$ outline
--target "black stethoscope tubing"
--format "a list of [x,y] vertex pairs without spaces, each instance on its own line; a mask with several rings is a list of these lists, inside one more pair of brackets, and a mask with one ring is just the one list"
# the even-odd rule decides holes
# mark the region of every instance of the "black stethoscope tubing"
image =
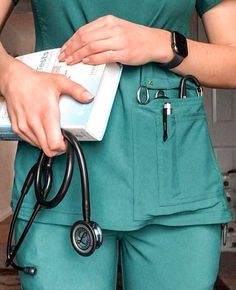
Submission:
[[[23,202],[25,197],[28,192],[28,191],[31,186],[34,179],[36,167],[36,163],[30,170],[27,176],[21,191],[21,195],[18,202],[13,215],[9,231],[8,239],[7,244],[7,256],[6,265],[7,267],[11,265],[13,268],[19,271],[23,271],[26,272],[35,270],[35,268],[33,267],[22,267],[18,265],[13,261],[15,257],[31,226],[37,214],[40,210],[42,207],[37,201],[35,205],[33,213],[32,213],[30,218],[27,224],[16,245],[13,248],[12,245],[13,236],[16,220]],[[47,181],[45,186],[44,189],[45,198],[46,198],[50,190],[51,186],[52,175],[48,173],[47,178],[48,176]]]
[[82,199],[83,217],[85,221],[90,222],[90,202],[89,193],[88,174],[84,156],[83,152],[79,143],[77,139],[73,135],[73,134],[67,131],[63,130],[63,135],[68,142],[67,145],[68,147],[66,153],[67,159],[65,173],[62,184],[58,192],[55,197],[48,201],[44,198],[44,194],[42,194],[42,187],[41,182],[44,164],[49,158],[43,153],[40,155],[37,168],[35,180],[35,193],[38,203],[44,208],[52,208],[57,206],[61,202],[65,195],[70,185],[73,173],[74,165],[74,151],[78,161],[80,171],[82,194]]
[[[80,170],[80,174],[82,194],[83,221],[79,221],[74,224],[72,229],[71,234],[76,234],[76,232],[80,227],[84,228],[93,237],[91,246],[87,251],[83,251],[72,237],[72,243],[76,251],[85,256],[92,254],[92,252],[102,244],[102,233],[100,227],[94,222],[90,222],[90,204],[89,187],[87,167],[82,149],[76,137],[71,133],[65,130],[61,131],[67,142],[66,157],[66,165],[64,177],[61,185],[56,195],[51,200],[47,200],[47,198],[51,189],[53,180],[52,165],[52,158],[49,158],[42,150],[37,162],[30,170],[27,176],[21,191],[22,192],[13,215],[9,231],[7,246],[7,255],[6,266],[11,266],[19,271],[23,271],[28,274],[34,275],[36,271],[36,268],[30,266],[24,267],[17,265],[14,261],[15,256],[27,234],[33,222],[39,211],[43,208],[49,209],[57,206],[63,199],[70,185],[72,178],[74,166],[74,152],[75,152]],[[12,246],[13,234],[17,217],[25,197],[34,181],[36,201],[34,209],[28,222],[19,239],[14,247]],[[44,185],[42,187],[42,180],[44,181]]]

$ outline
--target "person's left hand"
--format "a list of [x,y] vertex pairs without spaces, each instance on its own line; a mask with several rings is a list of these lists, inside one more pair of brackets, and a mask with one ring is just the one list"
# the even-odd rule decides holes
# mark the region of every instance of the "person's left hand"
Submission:
[[81,61],[90,64],[100,64],[114,62],[130,65],[141,65],[152,61],[165,62],[171,57],[170,53],[172,53],[170,45],[170,32],[164,30],[148,27],[130,22],[111,15],[109,15],[97,19],[79,28],[73,36],[62,46],[59,58],[60,61],[65,61],[69,64],[74,64]]

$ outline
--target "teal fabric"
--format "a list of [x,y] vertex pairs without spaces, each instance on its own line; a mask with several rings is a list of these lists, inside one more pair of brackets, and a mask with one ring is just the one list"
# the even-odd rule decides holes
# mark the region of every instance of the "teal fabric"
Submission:
[[[77,254],[72,247],[69,236],[71,227],[65,226],[57,226],[39,223],[33,225],[18,254],[17,259],[20,265],[33,265],[37,267],[37,274],[32,277],[21,272],[20,276],[23,290],[56,290],[60,289],[67,290],[108,290],[115,289],[117,275],[118,255],[118,247],[120,247],[121,259],[121,267],[123,275],[123,290],[130,290],[184,290],[188,289],[195,290],[212,290],[218,273],[221,244],[220,225],[207,225],[176,227],[169,227],[157,225],[148,226],[136,231],[104,231],[104,243],[91,257],[82,257]],[[18,227],[17,236],[21,233],[25,225],[24,221],[18,221]]]
[[213,7],[223,1],[221,0],[209,0],[201,1],[203,0],[198,0],[196,6],[197,10],[199,15],[202,16],[202,15]]
[[[99,223],[102,228],[116,230],[134,230],[148,224],[184,225],[218,223],[228,222],[232,217],[228,208],[219,167],[216,161],[209,136],[202,98],[198,98],[194,88],[189,88],[187,100],[178,100],[178,89],[180,76],[160,68],[155,62],[140,66],[124,66],[121,80],[104,138],[101,142],[83,142],[83,147],[88,166],[91,194],[92,219]],[[82,25],[103,15],[112,14],[134,22],[154,27],[172,30],[177,30],[185,35],[189,35],[189,25],[192,13],[197,4],[200,10],[200,3],[193,0],[170,1],[140,0],[135,1],[129,0],[121,4],[121,1],[96,0],[52,0],[32,0],[36,29],[36,50],[59,47]],[[72,184],[65,198],[57,208],[50,210],[42,210],[36,220],[43,222],[68,225],[82,217],[80,181],[77,167]],[[39,150],[24,143],[19,143],[15,164],[15,175],[13,201],[13,208],[18,200],[22,185],[28,171],[38,157]],[[153,99],[153,95],[158,89],[162,89],[172,102],[173,114],[168,119],[169,138],[167,142],[162,142],[162,101]],[[54,194],[59,187],[64,173],[65,156],[58,156],[54,163],[54,184],[52,190]],[[140,85],[145,85],[151,92],[151,101],[147,106],[138,105],[135,95]],[[30,216],[35,199],[33,189],[28,194],[20,215],[24,219]],[[201,1],[202,11],[212,5],[216,5],[218,1]]]

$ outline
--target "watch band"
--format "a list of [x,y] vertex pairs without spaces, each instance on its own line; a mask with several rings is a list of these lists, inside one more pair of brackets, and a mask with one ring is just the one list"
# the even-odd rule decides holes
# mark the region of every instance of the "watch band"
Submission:
[[177,54],[174,54],[174,56],[171,61],[170,61],[167,63],[159,63],[159,66],[166,69],[171,69],[177,67],[184,59],[183,57]]
[[187,44],[187,40],[184,35],[180,34],[180,33],[175,31],[171,31],[171,45],[174,55],[172,59],[169,62],[165,63],[159,63],[160,67],[167,69],[171,69],[176,67],[187,57],[188,53]]

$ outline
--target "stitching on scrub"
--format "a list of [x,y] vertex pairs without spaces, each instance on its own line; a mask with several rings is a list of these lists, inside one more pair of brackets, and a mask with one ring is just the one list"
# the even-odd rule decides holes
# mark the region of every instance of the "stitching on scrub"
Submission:
[[[156,159],[156,170],[157,174],[156,179],[157,177],[156,184],[156,191],[153,197],[154,203],[160,204],[159,198],[160,188],[159,181],[158,183],[159,177],[159,165],[158,167],[160,160],[160,155],[158,153],[158,137],[159,139],[158,130],[158,121],[159,120],[155,119],[156,131],[155,129],[156,137],[155,136],[156,144],[156,151],[155,149],[156,157],[155,155]],[[172,137],[173,134],[172,133],[170,137]]]
[[[175,198],[175,202],[172,203],[171,200],[167,200],[166,199],[165,204],[161,204],[160,207],[177,206],[177,207],[181,205],[182,204],[194,204],[200,202],[209,200],[216,199],[218,203],[219,198],[222,196],[222,190],[219,189],[213,193],[209,193],[209,197],[206,197],[206,193],[199,195],[195,196],[191,196],[189,199],[185,197],[181,198]],[[199,197],[197,199],[191,200],[195,197]],[[176,201],[178,202],[180,203],[176,203]]]
[[134,162],[135,158],[134,154],[135,156],[134,150],[135,152],[134,147],[134,130],[133,126],[134,118],[133,119],[134,110],[132,110],[131,113],[131,125],[132,123],[131,129],[132,145],[132,163],[133,173],[132,178],[133,176],[133,183],[132,181],[133,187],[133,218],[135,221],[135,201],[134,203],[135,195],[135,182],[134,177],[135,173]]
[[[59,211],[54,209],[53,212],[53,213],[57,214],[62,214],[66,215],[64,214],[68,215],[68,214],[72,216],[77,216],[78,218],[78,215],[81,215],[81,212],[64,211],[59,210],[61,211]],[[22,205],[22,210],[23,212],[27,211],[27,214],[29,210],[31,215],[32,212],[31,211],[33,210],[33,206],[29,206],[26,204],[25,203],[23,207]],[[14,199],[15,204],[14,202],[14,208],[15,208],[17,200],[16,202]],[[47,213],[52,213],[52,212],[47,211],[49,212]]]
[[[189,121],[202,120],[207,119],[206,116],[205,112],[202,112],[202,111],[198,113],[190,113],[188,114],[183,112],[173,113],[173,115],[169,117],[169,118],[179,122],[184,121]],[[162,121],[162,107],[157,107],[155,111],[154,109],[156,108],[151,107],[147,107],[147,104],[145,108],[144,109],[144,105],[138,105],[141,106],[133,110],[134,111],[138,113],[139,111],[142,112],[146,112],[152,114],[154,118],[160,121],[161,119]]]
[[[40,15],[38,5],[36,1],[34,1],[34,11],[37,16],[37,21],[39,25],[39,26],[38,30],[41,36],[41,39],[43,47],[45,50],[48,46],[47,45],[47,41],[45,39],[44,35],[46,35],[45,31],[44,33],[43,30],[43,25],[44,27],[41,17],[38,15]],[[36,37],[37,39],[37,34]],[[37,44],[37,41],[36,42]]]
[[206,119],[206,115],[201,113],[197,114],[195,113],[194,115],[194,113],[189,115],[185,114],[181,115],[181,113],[177,115],[173,115],[173,119],[174,117],[175,121],[180,122],[195,121],[200,120],[204,120]]

